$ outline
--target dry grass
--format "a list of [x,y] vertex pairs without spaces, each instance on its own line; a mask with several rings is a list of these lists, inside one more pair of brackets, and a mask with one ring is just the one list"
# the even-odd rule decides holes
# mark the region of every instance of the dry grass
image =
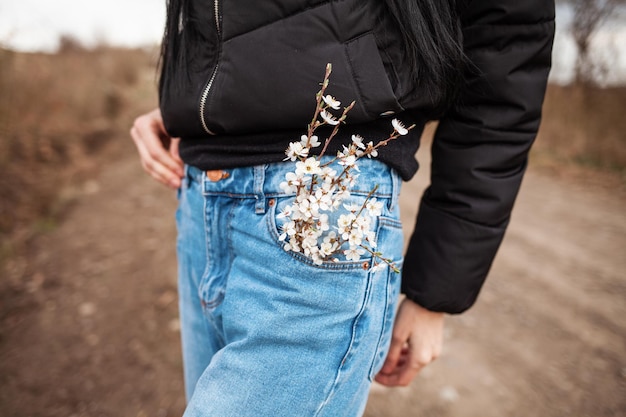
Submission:
[[59,209],[58,193],[63,187],[88,175],[97,164],[98,157],[114,138],[126,136],[132,113],[136,115],[138,103],[149,102],[154,103],[154,54],[138,50],[124,50],[105,48],[89,51],[74,46],[56,54],[24,54],[0,49],[0,154],[0,236],[38,219],[54,216]]
[[607,88],[603,89],[591,86],[575,85],[566,87],[551,85],[548,89],[544,107],[543,120],[534,152],[541,163],[584,166],[597,171],[613,171],[626,179],[626,87]]

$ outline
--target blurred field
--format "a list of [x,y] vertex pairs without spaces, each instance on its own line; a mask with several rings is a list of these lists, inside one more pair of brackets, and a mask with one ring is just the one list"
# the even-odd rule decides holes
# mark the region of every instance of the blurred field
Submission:
[[[18,54],[0,49],[0,314],[0,416],[179,416],[184,406],[177,319],[173,213],[175,197],[143,174],[127,132],[134,116],[155,106],[155,52],[102,48],[89,52],[69,42],[60,55]],[[541,130],[509,232],[478,304],[469,313],[448,319],[445,355],[425,370],[410,388],[390,391],[375,388],[366,417],[626,416],[626,322],[626,277],[626,118],[626,88],[549,87]],[[419,195],[428,180],[428,139],[420,155],[423,170],[403,190],[402,208],[406,231],[410,231]]]
[[23,54],[0,49],[0,157],[0,236],[40,219],[49,219],[62,214],[63,206],[72,195],[58,195],[64,186],[77,183],[86,175],[93,174],[98,168],[98,159],[107,153],[111,140],[124,135],[136,111],[154,103],[154,55],[143,51],[102,48],[91,51],[82,48],[70,40],[66,40],[60,54]]
[[546,163],[571,165],[576,164],[597,170],[611,171],[626,179],[626,106],[626,87],[600,88],[588,85],[559,86],[551,85],[548,89],[544,106],[542,126],[534,150],[535,154],[541,162]]

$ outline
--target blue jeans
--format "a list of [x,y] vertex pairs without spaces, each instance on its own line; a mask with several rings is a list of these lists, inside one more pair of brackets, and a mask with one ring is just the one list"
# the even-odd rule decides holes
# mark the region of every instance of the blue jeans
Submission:
[[[212,176],[188,166],[179,197],[179,207],[177,211],[180,315],[186,391],[188,403],[184,416],[237,417],[310,417],[359,416],[363,413],[372,379],[382,365],[389,345],[400,284],[400,275],[387,267],[372,273],[368,268],[373,259],[364,257],[361,261],[331,261],[316,265],[299,253],[285,251],[279,238],[278,211],[294,200],[294,195],[285,195],[279,186],[288,171],[294,171],[294,163],[287,162],[224,170],[224,176]],[[379,250],[401,267],[403,240],[397,200],[401,181],[395,172],[377,160],[361,160],[357,186],[348,202],[361,204],[374,186],[379,185],[375,197],[384,203],[383,213],[373,224]],[[344,209],[330,214],[334,224]]]

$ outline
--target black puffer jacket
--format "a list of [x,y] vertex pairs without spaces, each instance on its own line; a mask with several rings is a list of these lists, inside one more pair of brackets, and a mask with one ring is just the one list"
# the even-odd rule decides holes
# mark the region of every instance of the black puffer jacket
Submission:
[[206,46],[194,55],[194,69],[188,74],[174,74],[177,89],[165,84],[161,92],[161,103],[165,124],[169,132],[180,137],[200,137],[208,135],[258,133],[307,126],[315,107],[314,99],[327,62],[333,63],[332,94],[345,103],[356,100],[356,105],[349,115],[349,123],[358,123],[378,119],[382,113],[394,113],[419,106],[419,95],[410,82],[410,70],[403,67],[402,50],[397,32],[381,0],[296,0],[284,1],[213,0],[209,1],[191,1],[194,18],[206,21],[203,37]]
[[[388,114],[423,128],[432,106],[410,83],[410,70],[404,65],[399,33],[381,0],[279,0],[256,2],[245,0],[191,1],[192,18],[206,21],[202,40],[206,47],[194,55],[190,72],[183,74],[165,74],[172,82],[163,83],[160,93],[160,106],[168,133],[181,137],[181,155],[185,162],[205,170],[280,161],[287,144],[302,133],[314,110],[314,98],[327,61],[333,64],[330,92],[345,103],[356,99],[357,104],[334,147],[357,132],[369,139],[383,138],[389,131]],[[422,200],[416,226],[406,256],[403,273],[403,293],[428,309],[458,314],[471,306],[476,298],[503,237],[527,162],[527,155],[538,128],[549,67],[554,28],[554,5],[552,0],[468,0],[460,6],[465,51],[474,67],[468,71],[458,104],[441,118],[433,145],[431,185]],[[396,168],[406,180],[418,169],[414,156],[421,134],[419,127],[401,140],[394,141],[380,153],[379,159]]]

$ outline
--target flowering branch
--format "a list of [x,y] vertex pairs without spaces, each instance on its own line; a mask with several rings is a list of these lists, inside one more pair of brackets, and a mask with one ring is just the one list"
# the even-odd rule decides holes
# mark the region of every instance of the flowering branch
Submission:
[[[330,142],[338,132],[340,124],[342,121],[343,123],[347,116],[347,114],[354,106],[356,101],[353,101],[349,106],[345,108],[342,115],[337,121],[333,130],[329,136],[326,140],[323,148],[319,155],[320,157],[324,155]],[[334,100],[335,99],[331,97],[331,99],[333,99]]]
[[[277,215],[277,219],[284,219],[279,240],[285,242],[284,250],[302,253],[318,265],[328,260],[338,261],[337,256],[342,255],[349,261],[360,261],[363,254],[368,253],[374,258],[373,270],[388,265],[394,272],[399,272],[394,262],[376,250],[376,234],[371,230],[372,220],[382,214],[383,203],[374,198],[378,185],[370,191],[361,205],[343,203],[350,195],[350,189],[354,188],[358,175],[358,160],[365,156],[369,158],[378,157],[378,149],[401,136],[407,134],[415,125],[406,128],[397,118],[392,121],[393,131],[387,138],[375,144],[371,141],[364,145],[362,136],[353,135],[351,143],[338,152],[335,158],[322,165],[320,161],[332,140],[354,106],[355,102],[344,108],[339,118],[332,114],[340,109],[341,103],[330,95],[325,95],[332,69],[329,63],[320,89],[316,96],[316,110],[305,135],[297,142],[291,142],[285,152],[286,159],[296,163],[294,172],[288,172],[280,186],[286,194],[296,194],[295,202],[287,206]],[[319,147],[321,143],[315,133],[318,128],[324,125],[334,126],[318,156],[309,156],[313,148]],[[327,212],[338,210],[343,206],[347,213],[340,215],[332,231]],[[343,168],[339,174],[331,165],[336,162]]]

